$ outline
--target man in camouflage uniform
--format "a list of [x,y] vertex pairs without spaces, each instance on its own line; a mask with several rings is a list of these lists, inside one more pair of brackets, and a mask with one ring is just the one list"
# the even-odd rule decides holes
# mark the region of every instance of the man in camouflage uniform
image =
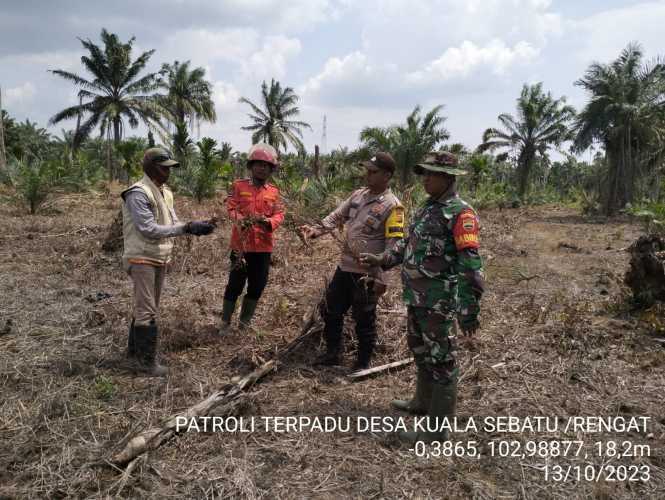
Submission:
[[[414,413],[427,413],[431,419],[451,418],[455,415],[458,373],[455,348],[455,316],[464,335],[472,335],[478,328],[479,301],[484,290],[481,258],[478,253],[479,245],[479,221],[474,209],[456,194],[455,176],[466,174],[457,164],[457,158],[449,152],[432,152],[413,170],[423,178],[423,186],[430,197],[416,212],[409,226],[407,235],[397,245],[380,255],[363,254],[360,261],[370,264],[380,264],[385,270],[402,263],[403,298],[408,307],[408,344],[413,353],[418,370],[417,384],[414,398],[409,401],[396,400],[392,402],[394,407]],[[447,439],[446,432],[429,432],[420,436],[416,432],[401,434],[408,441],[424,440],[428,442]]]
[[346,239],[340,262],[326,292],[326,306],[324,311],[326,350],[314,363],[328,366],[339,365],[342,347],[342,334],[345,314],[351,307],[358,344],[357,358],[352,370],[365,369],[369,367],[376,340],[376,308],[379,297],[385,292],[386,286],[382,270],[378,265],[370,266],[359,263],[359,254],[363,252],[383,252],[403,237],[404,210],[398,198],[392,193],[389,184],[395,170],[395,162],[389,153],[379,152],[369,160],[361,163],[366,169],[366,186],[356,191],[330,214],[322,220],[318,227],[305,226],[301,228],[306,238],[315,238],[346,224]]

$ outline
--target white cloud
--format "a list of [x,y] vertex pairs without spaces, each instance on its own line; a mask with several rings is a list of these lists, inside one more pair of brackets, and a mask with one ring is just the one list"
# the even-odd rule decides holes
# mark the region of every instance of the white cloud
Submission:
[[237,108],[239,98],[241,97],[239,92],[233,84],[223,81],[216,81],[213,86],[213,98],[216,106],[222,113],[226,110]]
[[608,62],[616,58],[621,50],[631,41],[639,41],[643,46],[647,54],[655,54],[662,49],[662,22],[665,18],[665,1],[652,1],[610,10],[593,15],[581,21],[570,21],[571,31],[575,31],[578,47],[574,54],[577,59],[588,63],[592,61]]
[[523,40],[537,48],[541,48],[562,35],[565,27],[561,15],[551,10],[550,2],[541,0],[366,0],[359,9],[362,13],[362,50],[372,61],[389,57],[393,62],[409,67],[413,70],[440,55],[444,48],[458,46],[466,40],[483,47],[494,39],[501,39],[511,47]]
[[249,57],[251,53],[259,48],[259,34],[254,28],[234,28],[215,31],[204,29],[192,29],[180,30],[168,35],[158,53],[168,53],[170,59],[185,60],[192,60],[193,64],[197,66],[218,62],[229,62],[240,63]]
[[264,36],[253,28],[234,28],[215,31],[204,29],[191,29],[179,31],[170,35],[158,51],[160,53],[168,53],[172,59],[191,60],[193,65],[210,67],[217,63],[227,63],[238,66],[239,72],[235,78],[259,80],[284,77],[289,61],[301,52],[301,44],[298,39],[284,36]]
[[416,84],[431,83],[441,80],[445,81],[457,78],[465,78],[480,68],[486,68],[496,75],[504,75],[508,69],[517,64],[522,64],[532,61],[540,51],[527,42],[522,41],[515,44],[512,48],[507,46],[502,40],[495,39],[484,46],[479,46],[470,41],[465,41],[458,47],[449,48],[437,59],[426,65],[423,69],[410,73],[406,78],[407,82]]
[[285,75],[288,61],[300,53],[301,49],[301,44],[299,40],[282,36],[272,36],[265,39],[260,50],[256,51],[241,63],[244,76],[249,79],[260,80],[275,78],[279,79]]
[[363,81],[375,77],[377,73],[377,69],[370,64],[366,55],[357,51],[342,57],[332,57],[325,63],[323,69],[320,73],[309,79],[301,88],[301,93],[317,93],[324,85],[337,85]]
[[327,60],[321,72],[307,80],[297,91],[303,95],[303,99],[310,99],[317,103],[332,106],[354,107],[358,108],[375,106],[394,96],[397,92],[401,91],[402,82],[396,65],[389,63],[374,63],[362,52],[356,51],[341,57],[333,57]]
[[281,0],[225,0],[223,10],[241,16],[249,21],[251,25],[263,25],[268,32],[282,31],[293,32],[309,31],[325,21],[338,15],[338,9],[333,1],[325,0],[290,0],[285,2]]
[[34,68],[40,71],[56,69],[61,69],[69,71],[80,69],[81,65],[80,60],[82,54],[80,52],[64,51],[52,51],[50,52],[32,53],[11,55],[0,57],[0,67],[23,71]]
[[6,105],[15,105],[22,104],[27,101],[31,101],[35,95],[36,89],[33,83],[29,82],[25,82],[23,85],[16,87],[6,89],[4,94],[5,100]]

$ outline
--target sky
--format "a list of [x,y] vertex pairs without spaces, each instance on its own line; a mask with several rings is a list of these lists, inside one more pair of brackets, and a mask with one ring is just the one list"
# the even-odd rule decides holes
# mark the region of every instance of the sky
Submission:
[[[135,55],[155,48],[148,69],[157,72],[163,63],[191,60],[192,65],[204,67],[213,88],[218,121],[213,124],[203,124],[194,134],[232,143],[234,149],[247,150],[252,138],[240,127],[250,124],[247,105],[238,102],[240,96],[258,102],[262,82],[274,78],[300,95],[301,119],[311,124],[312,131],[305,131],[304,142],[309,151],[323,142],[323,118],[327,123],[325,153],[342,146],[352,148],[358,145],[360,132],[364,127],[400,124],[417,105],[426,112],[441,104],[451,142],[460,142],[472,149],[480,143],[484,129],[496,126],[499,113],[513,112],[522,84],[541,82],[556,98],[563,96],[579,110],[587,99],[582,90],[574,85],[591,62],[611,62],[630,41],[640,42],[648,60],[665,53],[662,32],[665,21],[665,1],[591,0],[119,0],[101,2],[92,0],[0,0],[0,83],[3,107],[16,119],[36,121],[43,127],[56,112],[77,102],[77,88],[47,70],[62,69],[86,75],[79,58],[86,53],[79,39],[89,39],[99,44],[102,27],[118,35],[124,41],[135,36]],[[65,122],[48,128],[53,135],[74,127],[74,122]],[[145,133],[128,129],[127,135]]]

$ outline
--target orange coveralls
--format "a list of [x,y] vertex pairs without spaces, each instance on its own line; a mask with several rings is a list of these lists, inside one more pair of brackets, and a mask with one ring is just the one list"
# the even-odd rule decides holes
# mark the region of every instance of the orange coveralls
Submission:
[[241,230],[235,223],[232,230],[231,246],[232,250],[240,252],[272,252],[274,241],[274,231],[280,226],[284,219],[284,206],[280,199],[279,189],[274,185],[267,183],[261,186],[254,185],[251,179],[241,179],[234,182],[230,194],[226,200],[226,205],[230,218],[234,221],[239,221],[248,216],[264,216],[270,222],[271,230],[261,224],[255,224],[248,228]]

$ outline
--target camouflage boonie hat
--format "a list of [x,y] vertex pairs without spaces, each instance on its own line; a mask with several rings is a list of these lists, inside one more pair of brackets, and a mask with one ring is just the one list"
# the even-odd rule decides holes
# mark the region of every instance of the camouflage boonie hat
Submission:
[[434,151],[426,154],[422,161],[414,167],[414,172],[418,175],[422,175],[425,170],[435,172],[446,173],[450,175],[466,175],[467,172],[463,169],[458,167],[458,161],[456,156],[450,152],[442,151]]
[[166,149],[159,147],[148,148],[144,153],[143,162],[143,166],[147,166],[152,164],[165,167],[179,167],[180,165],[178,161],[174,161],[170,153]]

